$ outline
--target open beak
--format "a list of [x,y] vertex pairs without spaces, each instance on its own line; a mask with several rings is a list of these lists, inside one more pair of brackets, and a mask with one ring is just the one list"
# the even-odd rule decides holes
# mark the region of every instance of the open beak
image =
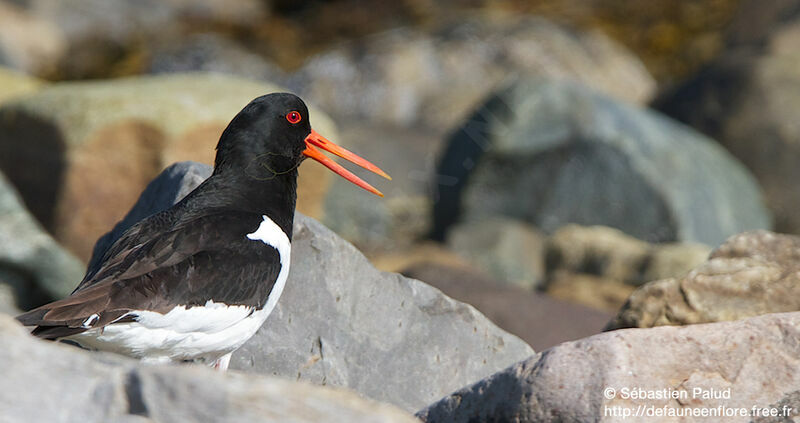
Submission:
[[391,180],[391,177],[375,165],[351,152],[331,142],[312,129],[310,134],[305,138],[306,148],[303,152],[304,155],[313,159],[319,162],[334,172],[351,182],[372,193],[383,197],[383,194],[378,190],[320,152],[317,148],[330,152],[387,179]]

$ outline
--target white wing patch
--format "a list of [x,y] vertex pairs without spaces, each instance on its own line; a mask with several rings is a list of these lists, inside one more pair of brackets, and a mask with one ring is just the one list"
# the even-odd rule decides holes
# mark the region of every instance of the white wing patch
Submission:
[[248,239],[261,241],[273,247],[278,251],[280,260],[281,268],[278,276],[272,290],[269,295],[267,302],[263,309],[268,316],[273,310],[284,288],[289,272],[290,262],[291,244],[287,236],[280,227],[276,224],[267,216],[263,214],[263,220],[257,229],[252,233],[247,235]]
[[[100,329],[94,329],[68,337],[87,347],[112,351],[152,361],[186,360],[200,358],[212,361],[237,349],[253,336],[273,310],[285,286],[289,271],[291,245],[287,235],[268,216],[263,216],[263,220],[254,232],[246,235],[248,239],[262,242],[275,248],[279,254],[281,269],[264,307],[258,311],[248,306],[219,303],[209,300],[202,306],[177,306],[165,314],[142,310],[132,311],[126,315],[136,316],[136,322],[117,323]],[[83,322],[84,328],[92,325],[100,316],[92,315]]]

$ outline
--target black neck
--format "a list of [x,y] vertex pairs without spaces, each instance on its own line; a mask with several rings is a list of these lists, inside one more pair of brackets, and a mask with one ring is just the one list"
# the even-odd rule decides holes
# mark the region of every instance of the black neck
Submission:
[[255,178],[242,172],[219,172],[215,169],[214,173],[196,189],[188,207],[197,211],[213,209],[233,210],[267,216],[281,228],[291,241],[296,200],[297,169],[267,178]]

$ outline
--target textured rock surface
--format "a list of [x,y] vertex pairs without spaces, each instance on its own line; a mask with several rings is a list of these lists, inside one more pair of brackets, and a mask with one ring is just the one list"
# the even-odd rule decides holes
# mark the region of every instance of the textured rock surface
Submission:
[[[0,106],[0,168],[18,189],[30,210],[58,240],[82,259],[88,259],[94,241],[125,214],[147,183],[167,165],[180,160],[193,160],[208,163],[213,161],[215,146],[224,127],[252,98],[281,89],[273,85],[211,74],[178,75],[132,78],[93,82],[54,84],[33,94]],[[321,208],[323,194],[332,176],[321,166],[309,166],[300,181],[300,210],[315,215]],[[312,108],[310,120],[319,132],[338,142],[333,123],[321,112]]]
[[42,87],[43,82],[35,78],[1,67],[0,68],[0,104],[11,99],[34,91]]
[[3,423],[52,422],[182,422],[332,422],[336,421],[361,422],[415,422],[414,418],[391,406],[366,400],[351,392],[276,379],[230,373],[222,373],[198,366],[145,366],[121,357],[83,351],[73,347],[34,339],[10,316],[0,314],[0,360],[4,363],[0,391],[0,407]]
[[478,222],[469,222],[456,226],[449,234],[447,243],[451,249],[462,256],[476,267],[484,271],[499,281],[530,289],[538,288],[544,281],[545,271],[545,249],[546,239],[543,234],[531,226],[511,219],[494,218]]
[[[254,337],[232,356],[231,367],[251,373],[261,373],[353,389],[370,398],[394,404],[408,411],[415,411],[457,388],[480,379],[532,354],[533,350],[518,338],[503,331],[470,306],[451,299],[435,289],[419,281],[376,270],[354,247],[314,220],[297,214],[292,243],[292,270],[281,300],[265,324]],[[197,183],[195,178],[179,179],[172,174],[154,182],[148,190],[147,196],[168,199],[172,197],[159,194],[160,189],[175,192],[174,182]],[[142,198],[142,204],[152,204],[154,212],[172,204],[156,204],[149,198]]]
[[27,308],[38,305],[47,300],[59,298],[69,293],[83,276],[83,265],[79,260],[59,246],[24,207],[18,194],[0,172],[0,281],[13,287],[21,308]]
[[717,140],[752,171],[763,188],[766,201],[775,216],[775,229],[780,232],[800,234],[800,193],[796,183],[800,178],[800,167],[796,166],[800,158],[800,129],[793,111],[800,107],[800,52],[796,47],[800,41],[800,11],[795,1],[767,2],[749,1],[744,3],[742,15],[730,36],[733,46],[701,72],[681,85],[661,96],[654,106],[667,114],[696,128]]
[[770,313],[800,310],[800,237],[763,231],[757,231],[740,234],[732,237],[712,253],[709,259],[680,279],[667,279],[648,283],[633,293],[628,301],[608,327],[612,329],[628,327],[647,327],[663,325],[680,325],[740,319]]
[[[740,321],[680,327],[667,327],[615,331],[556,346],[449,396],[419,412],[418,416],[428,422],[514,421],[519,422],[596,421],[622,421],[621,414],[614,418],[605,413],[622,412],[636,413],[638,407],[666,408],[685,413],[691,408],[743,408],[749,412],[755,406],[766,407],[782,399],[800,385],[800,374],[795,371],[800,362],[800,313],[785,313],[758,317]],[[687,392],[685,399],[665,399],[625,398],[623,388],[653,392],[660,390]],[[706,399],[692,395],[695,388],[720,392],[730,389],[730,398]],[[750,421],[749,415],[744,417],[700,418],[681,421]],[[647,421],[676,421],[669,418],[647,418]],[[610,395],[607,387],[616,390]]]
[[542,19],[531,18],[513,19],[475,19],[444,25],[430,32],[402,29],[376,35],[324,53],[313,58],[290,79],[289,86],[295,87],[334,115],[368,118],[373,121],[398,125],[423,124],[433,127],[450,127],[498,84],[513,74],[533,74],[559,79],[576,80],[623,99],[639,102],[647,101],[655,88],[655,83],[640,61],[619,45],[600,33],[577,32]]
[[438,198],[434,208],[434,236],[441,238],[456,220],[481,220],[489,216],[502,215],[527,221],[549,233],[568,223],[612,226],[642,240],[653,242],[688,241],[717,245],[730,235],[746,230],[768,228],[770,220],[755,181],[745,169],[713,141],[683,126],[652,112],[620,103],[575,84],[547,82],[540,80],[520,80],[495,93],[451,138],[437,168]]
[[792,410],[790,413],[791,418],[786,418],[786,416],[779,416],[761,415],[751,421],[754,423],[794,423],[800,415],[800,390],[790,393],[776,403],[770,404],[769,408],[784,410],[784,407]]

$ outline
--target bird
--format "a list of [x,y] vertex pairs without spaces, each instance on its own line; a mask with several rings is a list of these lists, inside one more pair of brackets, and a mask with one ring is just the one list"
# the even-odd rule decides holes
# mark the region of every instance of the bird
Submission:
[[295,209],[298,168],[306,158],[311,158],[358,186],[383,198],[381,192],[322,153],[326,151],[388,179],[389,175],[368,161],[326,139],[310,126],[308,108],[301,98],[289,93],[273,93],[258,97],[245,106],[228,124],[218,140],[212,175],[172,207],[143,219],[124,232],[103,255],[100,264],[88,272],[68,297],[41,306],[16,317],[24,326],[32,326],[32,335],[48,340],[73,342],[86,349],[109,351],[133,357],[147,363],[200,362],[223,371],[229,367],[231,354],[253,336],[274,309],[289,276],[292,232]]

